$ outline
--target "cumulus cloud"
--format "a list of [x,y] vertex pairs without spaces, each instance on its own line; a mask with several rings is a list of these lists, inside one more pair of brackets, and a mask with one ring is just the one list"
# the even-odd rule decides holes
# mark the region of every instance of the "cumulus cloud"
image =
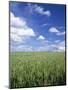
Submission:
[[25,28],[19,28],[11,27],[11,33],[14,34],[18,35],[19,36],[35,36],[35,35],[34,31],[30,28],[29,27]]
[[58,46],[58,51],[65,51],[65,47],[60,46],[59,48]]
[[16,42],[22,42],[23,41],[22,38],[17,35],[18,34],[11,33],[10,36],[11,40],[15,41]]
[[[65,41],[56,40],[55,42],[47,41],[49,42],[43,42],[43,44],[39,47],[35,50],[37,51],[46,51],[59,52],[64,52],[65,50]],[[45,39],[45,41],[46,41],[46,40]]]
[[57,44],[52,44],[51,46],[53,49],[53,51],[65,51],[65,41],[60,41],[62,42],[57,42]]
[[49,29],[49,32],[54,33],[56,33],[57,36],[65,35],[65,31],[62,32],[57,29],[58,28],[52,27]]
[[51,27],[49,30],[49,32],[56,33],[58,33],[60,31],[54,27]]
[[10,16],[10,38],[15,41],[19,42],[23,41],[23,37],[29,37],[33,36],[34,38],[35,34],[35,33],[33,29],[27,26],[27,24],[25,20],[20,18],[21,17],[16,17],[11,11]]
[[33,11],[32,3],[31,5],[31,3],[27,3],[28,7],[29,10],[28,10],[31,15]]
[[45,38],[45,37],[41,35],[36,39],[39,40],[44,40]]
[[21,46],[17,46],[16,51],[25,51],[23,52],[29,51],[33,51],[33,50],[32,46],[24,45],[19,45]]
[[45,24],[42,24],[42,27],[46,26],[50,26],[51,25],[47,23],[43,23]]
[[55,35],[62,36],[60,35],[65,35],[65,32],[60,32]]
[[39,6],[36,4],[34,6],[34,10],[38,13],[42,15],[51,16],[51,12],[48,10],[45,11],[43,7]]
[[28,3],[28,8],[30,13],[33,14],[31,13],[35,12],[39,14],[49,16],[47,17],[51,16],[51,12],[48,10],[44,10],[44,8],[36,4],[32,5],[31,3]]
[[61,41],[60,40],[56,40],[53,42],[57,43]]
[[26,21],[24,19],[17,17],[11,12],[10,13],[10,18],[11,16],[10,21],[10,25],[13,26],[18,27],[22,27],[26,25]]

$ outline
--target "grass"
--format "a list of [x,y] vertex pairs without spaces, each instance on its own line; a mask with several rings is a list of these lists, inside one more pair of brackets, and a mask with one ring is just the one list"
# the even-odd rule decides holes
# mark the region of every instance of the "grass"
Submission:
[[65,85],[66,83],[66,79],[65,64],[65,53],[63,52],[14,52],[16,53],[12,52],[14,53],[10,53],[10,88],[14,88],[29,87],[43,86],[60,85]]

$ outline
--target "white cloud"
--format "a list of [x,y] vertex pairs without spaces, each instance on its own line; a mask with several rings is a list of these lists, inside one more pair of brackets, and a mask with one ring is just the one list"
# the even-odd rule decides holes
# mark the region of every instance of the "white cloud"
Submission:
[[40,35],[37,40],[44,40],[46,38],[44,36]]
[[17,35],[17,34],[12,33],[10,34],[11,40],[12,40],[16,42],[22,42],[22,38]]
[[10,37],[12,40],[20,42],[23,41],[23,37],[28,37],[35,36],[35,33],[32,28],[28,27],[26,21],[18,17],[15,17],[13,13],[10,13],[11,17],[10,18]]
[[57,41],[53,41],[56,43],[60,42],[60,40],[55,40]]
[[59,43],[59,47],[60,46],[64,47],[65,45],[65,41],[63,41]]
[[51,12],[48,10],[44,11],[44,8],[40,6],[39,7],[36,3],[34,6],[34,10],[38,13],[42,15],[51,16]]
[[65,32],[60,32],[55,35],[62,36],[60,35],[65,35]]
[[48,51],[57,52],[61,52],[65,51],[65,42],[63,41],[56,44],[54,42],[53,44],[49,44],[45,43],[45,45],[43,45],[37,48],[36,51]]
[[48,51],[49,50],[49,46],[41,46],[37,48],[37,51]]
[[49,26],[49,24],[48,23],[44,23],[44,24],[41,25],[43,26]]
[[18,47],[17,45],[16,51],[26,51],[24,52],[29,51],[33,51],[33,47],[32,46],[24,45],[19,45]]
[[65,47],[59,46],[58,49],[58,51],[65,51]]
[[47,17],[51,16],[51,12],[48,10],[44,10],[44,8],[36,4],[32,5],[34,4],[28,3],[27,6],[28,4],[29,13],[33,14],[31,13],[36,12],[39,14],[49,16]]
[[51,16],[51,12],[48,10],[42,13],[45,15],[50,16]]
[[49,30],[49,32],[56,33],[58,33],[60,31],[54,27],[51,27]]
[[61,52],[65,51],[65,41],[56,40],[57,43],[49,41],[50,43],[47,42],[42,44],[41,46],[36,49],[39,51],[48,51],[57,52]]
[[30,28],[29,27],[25,28],[19,28],[11,27],[11,33],[13,33],[20,36],[35,36],[35,35],[34,31]]
[[57,44],[53,44],[52,43],[51,48],[55,48],[52,50],[57,51],[65,51],[65,41],[60,41],[62,42],[58,42]]
[[59,30],[54,27],[51,27],[49,30],[49,32],[56,33],[57,36],[65,35],[65,30],[64,32],[60,32]]
[[30,15],[31,13],[32,15],[33,9],[32,4],[31,3],[27,3]]
[[59,51],[65,51],[65,41],[61,41],[63,42],[59,42],[57,45]]
[[17,17],[11,12],[10,13],[10,24],[11,26],[20,27],[24,27],[22,26],[26,25],[26,21],[24,19]]

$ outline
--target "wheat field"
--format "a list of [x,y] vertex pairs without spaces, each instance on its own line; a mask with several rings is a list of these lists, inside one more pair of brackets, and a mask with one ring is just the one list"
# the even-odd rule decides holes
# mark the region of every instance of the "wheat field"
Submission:
[[65,53],[63,52],[13,52],[11,53],[10,54],[10,78],[9,76],[10,80],[10,88],[21,88],[21,87],[23,88],[28,87],[49,86],[64,85],[66,84],[66,78],[65,63]]

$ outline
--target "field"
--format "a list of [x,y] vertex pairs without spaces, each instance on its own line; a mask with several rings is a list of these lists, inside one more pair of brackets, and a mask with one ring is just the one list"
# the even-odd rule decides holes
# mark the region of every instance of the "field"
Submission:
[[42,86],[61,85],[65,85],[66,83],[66,79],[65,64],[65,53],[63,52],[15,52],[15,53],[13,52],[11,53],[10,54],[10,88],[14,88],[25,87],[31,87]]

